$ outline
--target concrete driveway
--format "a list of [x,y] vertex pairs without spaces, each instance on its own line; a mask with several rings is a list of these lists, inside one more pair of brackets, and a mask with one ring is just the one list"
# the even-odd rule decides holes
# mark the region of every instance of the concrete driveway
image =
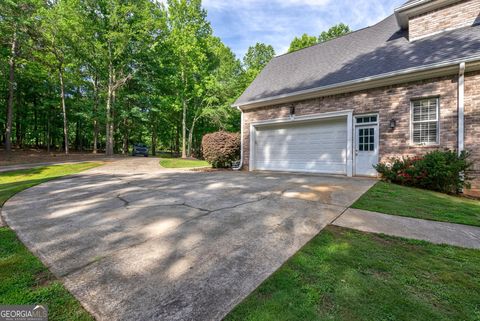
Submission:
[[327,176],[288,174],[229,172],[200,173],[162,170],[157,166],[158,159],[131,158],[112,163],[83,173],[43,184],[19,193],[5,204],[2,214],[24,243],[41,258],[90,312],[99,320],[219,320],[301,247],[341,213],[373,184],[374,180]]

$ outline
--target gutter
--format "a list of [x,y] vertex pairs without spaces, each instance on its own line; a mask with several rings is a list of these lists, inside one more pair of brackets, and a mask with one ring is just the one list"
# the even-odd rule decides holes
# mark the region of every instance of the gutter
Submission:
[[428,0],[418,0],[405,4],[395,9],[394,8],[394,12],[400,12],[417,6],[424,3],[429,2]]
[[[252,105],[258,105],[252,107],[260,107],[262,106],[276,104],[275,101],[283,99],[302,100],[302,98],[294,99],[297,96],[313,94],[319,94],[323,91],[334,89],[338,89],[342,87],[347,87],[346,90],[348,90],[348,87],[373,81],[378,81],[396,77],[397,76],[403,76],[417,72],[424,72],[436,69],[448,67],[453,67],[461,63],[468,63],[480,60],[480,54],[467,59],[458,60],[460,59],[450,60],[425,66],[409,68],[399,71],[390,72],[374,76],[366,77],[330,85],[308,89],[286,94],[278,95],[266,98],[259,99],[243,103],[234,104],[231,106],[237,108]],[[349,92],[347,91],[342,91],[341,93]]]
[[461,62],[459,66],[458,90],[458,152],[459,156],[464,150],[465,126],[464,120],[465,108],[465,72],[466,66],[465,62]]
[[244,147],[243,149],[244,141],[243,136],[244,129],[243,131],[244,125],[244,114],[240,107],[237,107],[237,108],[241,113],[241,135],[240,133],[241,144],[240,149],[241,147],[240,154],[240,163],[235,167],[232,169],[237,171],[242,169],[243,165],[243,155]]

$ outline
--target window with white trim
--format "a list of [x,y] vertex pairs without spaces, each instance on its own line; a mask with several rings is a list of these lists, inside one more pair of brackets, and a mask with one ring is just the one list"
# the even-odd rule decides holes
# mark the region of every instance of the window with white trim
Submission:
[[374,123],[373,124],[377,123],[378,119],[377,115],[368,115],[366,116],[356,116],[356,123],[357,125],[370,124]]
[[433,145],[439,143],[439,98],[430,98],[432,99],[411,100],[411,139],[413,144],[418,145]]

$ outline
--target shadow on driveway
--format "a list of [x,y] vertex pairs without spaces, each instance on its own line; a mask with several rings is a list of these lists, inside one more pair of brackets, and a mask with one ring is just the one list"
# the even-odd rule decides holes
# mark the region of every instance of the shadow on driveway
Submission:
[[119,161],[84,173],[49,182],[21,192],[7,202],[2,211],[8,225],[15,230],[21,240],[58,276],[62,278],[66,286],[97,319],[105,320],[219,320],[301,247],[333,220],[373,184],[375,180],[308,175],[230,172],[199,173],[195,172],[133,171]]

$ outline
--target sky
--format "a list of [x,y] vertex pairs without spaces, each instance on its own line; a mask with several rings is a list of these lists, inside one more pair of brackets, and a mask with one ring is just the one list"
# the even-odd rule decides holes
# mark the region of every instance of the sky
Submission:
[[203,7],[208,11],[208,18],[212,25],[215,35],[221,38],[223,42],[231,48],[238,58],[242,58],[249,46],[259,41],[273,46],[277,55],[285,53],[288,49],[290,42],[296,36],[300,36],[304,33],[317,36],[323,31],[328,30],[331,26],[342,22],[349,25],[351,29],[356,30],[372,25],[393,13],[394,10],[407,0],[203,0]]

